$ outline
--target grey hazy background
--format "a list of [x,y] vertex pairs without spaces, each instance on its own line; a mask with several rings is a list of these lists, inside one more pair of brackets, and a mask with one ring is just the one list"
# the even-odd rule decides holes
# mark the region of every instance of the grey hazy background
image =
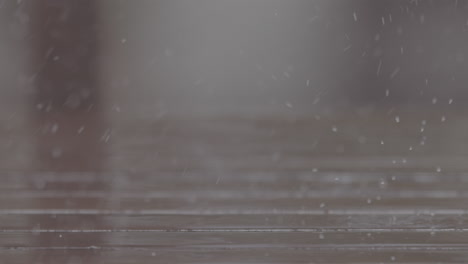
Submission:
[[[2,166],[6,168],[25,168],[31,164],[52,162],[54,168],[84,160],[75,168],[94,168],[109,155],[121,155],[114,165],[126,167],[120,161],[158,151],[151,144],[173,132],[161,120],[191,120],[215,118],[229,123],[236,119],[267,120],[290,120],[312,119],[309,142],[304,143],[316,156],[333,155],[406,155],[410,153],[441,156],[451,160],[450,155],[458,157],[466,154],[466,118],[464,102],[467,98],[468,6],[466,1],[369,0],[335,1],[315,0],[144,0],[132,1],[114,0],[82,1],[0,1],[0,76],[2,83],[0,98],[1,143],[4,149],[1,153]],[[87,137],[75,135],[83,126],[93,132]],[[99,110],[91,113],[76,115],[72,111],[91,108]],[[44,113],[52,101],[57,113],[50,116]],[[50,161],[65,153],[73,153],[67,160]],[[424,146],[413,152],[414,145]],[[144,131],[145,135],[140,135],[133,130]],[[108,153],[94,156],[87,153]],[[46,156],[46,161],[36,158]]]
[[[129,111],[159,111],[176,114],[220,114],[239,113],[286,114],[291,111],[307,115],[319,109],[367,105],[398,104],[411,105],[415,104],[430,105],[435,96],[441,103],[453,98],[465,97],[467,37],[467,1],[388,1],[355,0],[351,1],[265,0],[198,0],[118,1],[96,0],[98,9],[99,69],[100,86],[106,102],[112,105],[117,104]],[[28,83],[34,73],[30,68],[32,36],[30,1],[2,1],[0,56],[2,56],[1,72],[4,87],[1,91],[2,107],[15,107],[24,97],[34,93],[34,86]]]
[[319,1],[297,0],[288,1],[272,0],[202,0],[196,1],[177,0],[173,1],[140,1],[136,4],[128,1],[101,1],[103,32],[103,87],[112,92],[116,102],[134,100],[145,106],[156,105],[165,111],[184,115],[188,113],[217,114],[223,113],[262,114],[269,115],[294,113],[308,115],[318,110],[341,110],[360,106],[403,105],[419,104],[430,107],[434,98],[444,105],[451,98],[466,97],[466,68],[465,57],[468,47],[468,21],[466,1]]

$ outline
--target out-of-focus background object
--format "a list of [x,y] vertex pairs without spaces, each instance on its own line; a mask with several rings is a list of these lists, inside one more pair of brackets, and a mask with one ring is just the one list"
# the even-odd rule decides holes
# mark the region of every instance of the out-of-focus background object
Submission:
[[155,259],[170,263],[308,263],[312,262],[347,263],[463,263],[468,261],[467,204],[468,117],[464,103],[467,98],[468,2],[463,0],[380,0],[327,1],[323,0],[79,0],[8,0],[0,1],[0,151],[0,257],[8,263],[152,263]]

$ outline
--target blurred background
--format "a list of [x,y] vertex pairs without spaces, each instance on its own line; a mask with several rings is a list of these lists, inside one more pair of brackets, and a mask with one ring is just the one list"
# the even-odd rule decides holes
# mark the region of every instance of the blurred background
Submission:
[[296,141],[316,157],[346,155],[351,158],[361,155],[372,156],[390,156],[420,155],[458,158],[466,154],[464,101],[467,96],[465,57],[468,45],[467,1],[372,1],[368,0],[336,1],[219,0],[131,1],[85,1],[81,2],[42,0],[38,1],[2,1],[1,46],[3,87],[0,92],[2,147],[0,163],[3,170],[21,170],[28,168],[52,170],[62,168],[66,170],[121,169],[142,166],[151,170],[160,147],[156,141],[163,141],[172,134],[169,121],[191,120],[195,123],[183,130],[209,129],[214,124],[201,124],[210,120],[228,125],[240,119],[255,122],[273,122],[270,129],[287,129],[302,121],[308,124],[307,137],[299,140],[293,132],[288,142]]

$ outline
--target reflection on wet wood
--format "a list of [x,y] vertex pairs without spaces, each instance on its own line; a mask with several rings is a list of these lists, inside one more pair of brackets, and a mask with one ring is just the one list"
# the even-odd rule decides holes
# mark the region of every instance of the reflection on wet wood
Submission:
[[[136,258],[139,262],[151,262],[154,257],[168,262],[195,263],[243,262],[258,263],[309,263],[311,258],[316,262],[351,263],[391,262],[396,263],[459,263],[467,260],[468,218],[467,197],[465,191],[468,179],[464,174],[412,173],[345,173],[305,172],[288,175],[280,173],[224,175],[189,173],[103,173],[39,173],[35,175],[16,173],[2,174],[0,222],[0,246],[4,257],[17,261],[28,255],[55,263],[66,260],[78,259],[92,263],[124,263]],[[107,190],[89,188],[73,191],[62,189],[66,186],[89,185],[98,179],[113,187]]]

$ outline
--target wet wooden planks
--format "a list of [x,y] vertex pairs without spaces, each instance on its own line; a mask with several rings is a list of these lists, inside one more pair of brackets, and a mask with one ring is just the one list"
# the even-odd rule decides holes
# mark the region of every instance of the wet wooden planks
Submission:
[[[466,188],[468,176],[460,174],[418,173],[376,173],[302,172],[285,177],[282,173],[228,176],[219,181],[217,176],[203,173],[159,174],[125,173],[38,173],[32,178],[30,174],[16,173],[2,173],[0,224],[0,255],[11,263],[34,260],[50,263],[69,261],[93,263],[205,263],[461,263],[468,260],[468,214]],[[106,189],[87,188],[97,181]]]

